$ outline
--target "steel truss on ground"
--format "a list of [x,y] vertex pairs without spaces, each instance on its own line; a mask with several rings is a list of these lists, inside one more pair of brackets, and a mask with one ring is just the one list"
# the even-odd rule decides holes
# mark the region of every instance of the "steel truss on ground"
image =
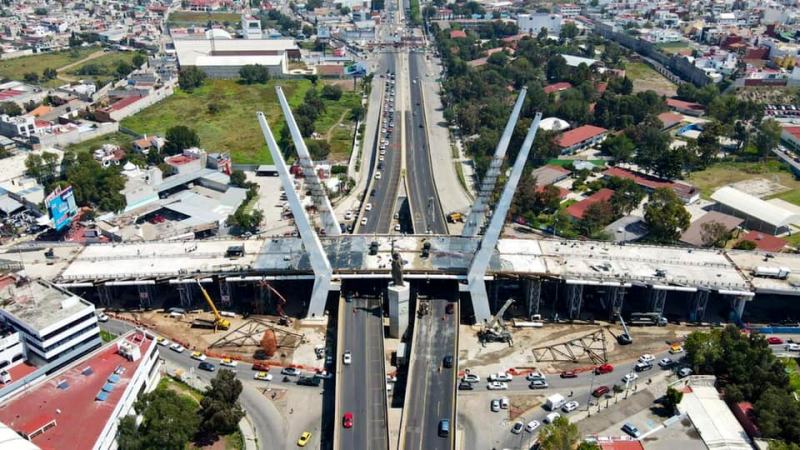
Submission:
[[561,343],[548,346],[534,348],[531,350],[536,361],[539,362],[555,362],[564,361],[577,362],[583,358],[588,358],[592,363],[596,364],[605,363],[607,359],[605,336],[604,330],[601,329],[580,337]]

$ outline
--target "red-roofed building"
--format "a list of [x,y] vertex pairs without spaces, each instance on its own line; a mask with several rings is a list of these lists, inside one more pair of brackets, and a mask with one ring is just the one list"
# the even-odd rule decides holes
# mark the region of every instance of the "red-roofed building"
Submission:
[[142,96],[128,96],[120,99],[111,104],[107,107],[95,110],[95,117],[98,122],[108,122],[115,121],[119,118],[117,114],[114,114],[121,111],[125,108],[137,102],[143,98]]
[[781,134],[781,139],[791,147],[796,150],[800,149],[800,127],[796,126],[790,126],[788,127],[783,127]]
[[587,209],[593,204],[603,202],[609,202],[614,192],[613,190],[607,188],[603,188],[583,200],[573,204],[566,208],[566,212],[571,216],[577,220],[582,219]]
[[668,181],[642,174],[626,169],[618,167],[611,167],[604,172],[604,176],[609,177],[616,177],[631,180],[650,193],[659,188],[669,188],[673,190],[684,203],[689,204],[699,200],[699,190],[695,187],[687,183],[683,183]]
[[[558,190],[560,199],[565,199],[570,192],[569,190],[562,187],[556,186],[555,186]],[[548,185],[542,185],[544,184],[540,185],[537,185],[535,191],[540,193],[543,192]]]
[[555,93],[567,90],[573,87],[571,83],[567,82],[558,82],[545,86],[543,89],[546,94]]
[[154,390],[160,377],[157,346],[153,337],[141,331],[133,331],[128,334],[80,359],[61,370],[5,398],[0,406],[0,421],[43,450],[76,449],[104,449],[116,448],[117,425],[120,418],[129,414],[139,393]]
[[450,38],[453,39],[457,39],[466,38],[467,36],[465,31],[461,30],[452,30],[450,33]]
[[605,92],[607,90],[608,84],[607,82],[599,82],[595,84],[595,88],[598,95],[602,96]]
[[705,107],[698,103],[685,101],[674,98],[667,98],[666,101],[667,106],[674,110],[683,114],[694,116],[701,116],[705,114]]
[[743,60],[748,61],[761,61],[768,60],[769,58],[770,49],[766,47],[761,47],[757,48],[750,48],[746,50]]
[[644,450],[644,447],[641,441],[633,439],[617,438],[612,438],[610,439],[598,439],[598,444],[602,450]]
[[787,245],[787,241],[784,239],[757,231],[753,230],[741,237],[741,241],[750,241],[756,244],[757,250],[772,252],[779,252]]
[[662,130],[668,130],[678,125],[682,122],[684,118],[682,115],[672,112],[664,112],[657,116],[663,125]]
[[561,154],[570,154],[578,152],[592,145],[602,142],[605,138],[608,130],[591,125],[584,125],[564,133],[558,138],[556,142],[561,149]]

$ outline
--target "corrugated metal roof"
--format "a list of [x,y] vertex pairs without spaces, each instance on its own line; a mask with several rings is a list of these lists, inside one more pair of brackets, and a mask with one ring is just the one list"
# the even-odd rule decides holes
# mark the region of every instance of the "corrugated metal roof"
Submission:
[[776,227],[786,226],[800,220],[800,216],[763,200],[728,186],[724,186],[713,193],[710,197],[721,204]]

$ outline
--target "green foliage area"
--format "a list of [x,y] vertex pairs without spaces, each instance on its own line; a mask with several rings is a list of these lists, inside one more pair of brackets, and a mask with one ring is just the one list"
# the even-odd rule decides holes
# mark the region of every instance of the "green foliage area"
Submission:
[[[100,46],[90,46],[57,52],[40,54],[11,59],[0,60],[0,77],[20,81],[24,80],[26,74],[35,74],[38,82],[39,74],[43,74],[46,69],[57,69],[84,59],[91,54],[100,50]],[[55,79],[51,79],[41,83],[45,86],[50,87],[54,87],[65,82]]]
[[257,64],[245,65],[240,69],[239,74],[242,82],[246,84],[266,84],[270,78],[269,69],[265,66]]
[[656,242],[663,243],[669,243],[677,241],[683,231],[687,229],[690,223],[690,214],[685,208],[683,203],[672,189],[666,188],[662,188],[654,191],[645,207],[645,221],[648,225],[649,233],[648,238]]
[[550,424],[544,426],[539,433],[539,442],[541,450],[572,450],[579,439],[580,435],[576,425],[569,422],[567,418],[562,416],[558,418]]
[[135,416],[127,416],[120,420],[118,431],[118,443],[121,450],[140,450],[157,448],[172,449],[183,449],[197,433],[200,420],[197,412],[197,404],[190,398],[179,394],[172,390],[162,389],[157,390],[143,395],[135,404],[135,409],[142,417],[142,423],[137,427]]
[[101,56],[92,59],[66,70],[67,74],[83,78],[97,79],[104,77],[108,78],[113,77],[117,78],[126,76],[134,69],[134,65],[133,61],[136,56],[142,56],[137,52],[108,52]]
[[192,92],[193,90],[202,86],[207,76],[202,70],[194,66],[190,66],[181,70],[179,74],[179,84],[180,88],[187,92]]
[[409,10],[410,18],[411,23],[415,25],[421,25],[422,23],[420,9],[420,0],[410,0],[410,6]]

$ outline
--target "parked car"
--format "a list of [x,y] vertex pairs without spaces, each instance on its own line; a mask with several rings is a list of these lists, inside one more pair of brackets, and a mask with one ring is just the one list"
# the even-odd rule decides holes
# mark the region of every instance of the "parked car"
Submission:
[[461,381],[463,382],[459,383],[458,388],[460,390],[474,390],[474,386],[470,383]]
[[509,388],[508,387],[507,383],[495,381],[488,383],[487,388],[489,390],[506,390]]
[[684,350],[684,348],[679,344],[673,344],[670,348],[669,353],[672,354],[682,353]]
[[540,380],[545,380],[546,376],[540,372],[536,371],[534,372],[528,373],[525,378],[525,379],[529,381]]
[[513,377],[509,374],[505,372],[497,372],[499,373],[491,374],[488,380],[491,381],[508,382],[512,381]]
[[678,374],[680,378],[684,378],[691,375],[693,373],[692,369],[691,369],[687,367],[683,367],[685,368],[681,368],[678,372]]
[[238,361],[233,360],[229,358],[223,358],[220,362],[221,365],[229,367],[235,367],[238,365]]
[[650,363],[637,363],[634,367],[634,371],[641,372],[651,370],[654,366]]
[[101,312],[100,311],[97,315],[97,320],[100,322],[106,322],[110,319],[109,318],[105,313]]
[[510,405],[510,401],[507,397],[503,397],[499,399],[500,403],[500,408],[503,409],[509,409]]
[[562,406],[562,411],[566,413],[569,413],[577,409],[579,405],[579,402],[575,401],[571,401]]
[[545,389],[549,387],[549,386],[546,380],[540,379],[535,379],[530,382],[528,387],[531,389]]
[[641,355],[638,360],[640,362],[647,363],[652,362],[656,359],[655,358],[652,354],[643,354],[645,355]]
[[622,427],[621,429],[630,435],[635,438],[638,438],[641,434],[637,427],[630,423],[625,423]]
[[768,338],[767,339],[768,344],[774,345],[783,344],[784,341],[780,338],[776,336],[772,336]]
[[607,386],[600,386],[593,390],[592,395],[597,398],[601,397],[606,394],[610,392],[610,388]]
[[671,358],[667,357],[660,359],[659,363],[659,366],[665,369],[670,368],[674,363],[674,362]]
[[490,408],[492,412],[499,412],[500,410],[500,403],[499,399],[493,399],[490,404]]
[[800,351],[800,344],[796,343],[787,343],[784,347],[785,350],[790,351]]
[[297,383],[298,385],[316,387],[320,386],[321,382],[321,378],[314,376],[302,376],[298,378]]
[[352,356],[350,352],[351,351],[345,351],[343,355],[343,363],[346,365],[350,365],[352,362]]
[[191,358],[200,361],[205,361],[207,357],[206,356],[206,355],[200,352],[196,351],[195,351],[191,353]]
[[551,412],[545,417],[544,422],[544,423],[548,424],[552,423],[561,416],[559,413],[555,412]]
[[476,374],[468,372],[461,378],[463,382],[471,383],[475,383],[480,382],[480,377]]
[[525,426],[525,430],[529,432],[532,432],[536,430],[540,425],[540,423],[536,420],[532,420]]
[[512,433],[516,434],[520,434],[524,428],[524,423],[520,421],[517,421],[513,426],[511,430]]
[[280,371],[282,375],[291,376],[298,376],[302,373],[299,369],[292,367],[287,367],[289,368],[284,368]]
[[614,368],[611,364],[602,364],[604,365],[597,366],[595,370],[596,375],[597,374],[605,374],[613,372]]
[[254,378],[255,380],[266,381],[272,381],[273,377],[272,375],[267,372],[261,371],[254,373]]
[[198,366],[198,368],[206,371],[213,372],[216,368],[214,364],[208,362],[202,361]]
[[635,381],[637,378],[638,380],[638,375],[635,373],[631,372],[623,376],[622,381],[625,383],[629,383]]
[[560,377],[563,378],[575,378],[578,376],[576,372],[572,370],[567,370],[569,371],[565,371],[561,372]]
[[172,343],[174,344],[170,345],[170,349],[178,353],[181,353],[185,351],[185,347],[177,343]]

